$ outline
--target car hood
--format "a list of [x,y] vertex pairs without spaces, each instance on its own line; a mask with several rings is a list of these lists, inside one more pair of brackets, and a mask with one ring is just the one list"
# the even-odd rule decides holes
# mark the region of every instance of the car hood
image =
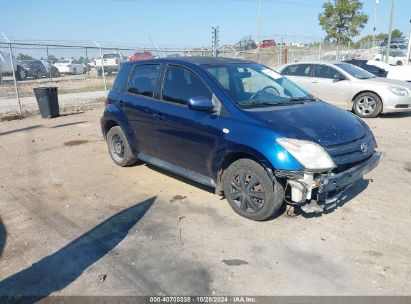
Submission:
[[406,87],[410,89],[411,89],[411,84],[403,81],[404,80],[393,79],[378,77],[373,78],[360,80],[359,80],[360,82],[365,84],[365,83],[377,85],[397,86]]
[[293,138],[311,141],[319,144],[324,147],[348,143],[363,137],[366,131],[360,119],[351,113],[324,102],[317,101],[287,106],[278,106],[248,110],[246,111],[253,117],[265,123],[282,137]]

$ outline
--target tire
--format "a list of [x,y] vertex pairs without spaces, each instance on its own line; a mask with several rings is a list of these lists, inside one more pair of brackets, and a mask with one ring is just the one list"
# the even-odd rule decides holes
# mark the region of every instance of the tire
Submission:
[[107,141],[109,153],[113,161],[118,165],[123,167],[128,166],[135,164],[137,160],[135,156],[133,155],[128,142],[121,127],[115,126],[110,129],[107,134]]
[[97,74],[98,76],[102,76],[102,69],[97,69]]
[[73,73],[71,74],[76,75],[77,73],[77,72],[76,68],[73,68]]
[[402,66],[403,64],[403,62],[401,61],[397,61],[396,64],[398,66]]
[[257,221],[261,221],[266,220],[278,212],[282,206],[284,201],[284,187],[276,180],[272,181],[263,167],[256,162],[250,159],[240,159],[231,164],[224,172],[222,178],[223,191],[226,198],[233,210],[238,214],[246,218]]
[[365,92],[360,94],[355,98],[355,99],[353,103],[353,109],[356,115],[357,115],[362,118],[372,118],[376,117],[381,113],[383,106],[381,99],[377,94],[370,92]]
[[18,67],[17,70],[17,74],[16,76],[17,80],[26,80],[27,78],[27,72],[22,68]]

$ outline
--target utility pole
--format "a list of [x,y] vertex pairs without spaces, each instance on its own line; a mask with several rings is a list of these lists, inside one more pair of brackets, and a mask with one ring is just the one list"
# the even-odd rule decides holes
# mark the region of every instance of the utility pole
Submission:
[[396,1],[397,0],[391,0],[392,4],[391,9],[391,13],[389,27],[389,31],[388,38],[385,55],[385,62],[388,63],[390,47],[391,47],[392,28],[393,24],[394,14]]
[[373,33],[374,31],[373,40],[373,47],[377,46],[376,45],[376,37],[377,21],[377,7],[379,3],[379,0],[375,0],[374,13],[374,24]]
[[259,0],[259,7],[258,22],[257,39],[258,39],[257,44],[258,42],[258,50],[260,50],[261,34],[261,23],[262,7],[262,0]]
[[[411,31],[410,33],[408,43],[407,53],[406,60],[406,65],[409,65],[410,64],[411,48]],[[410,18],[410,22],[411,24],[411,20]]]
[[218,52],[219,36],[219,26],[212,26],[212,57],[216,57],[218,56]]

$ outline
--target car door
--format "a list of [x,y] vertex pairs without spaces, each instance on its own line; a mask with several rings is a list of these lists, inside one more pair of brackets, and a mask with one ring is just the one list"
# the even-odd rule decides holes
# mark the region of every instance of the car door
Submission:
[[310,64],[292,64],[294,65],[287,66],[281,73],[282,75],[286,75],[289,79],[297,84],[301,87],[310,92],[311,88],[310,89],[311,81],[311,75],[312,65]]
[[311,83],[310,88],[313,95],[322,100],[333,104],[345,107],[350,98],[351,94],[351,84],[350,80],[343,75],[343,74],[333,67],[329,65],[321,64],[313,64],[313,76],[311,79]]
[[163,74],[163,83],[161,93],[161,101],[153,103],[153,110],[154,115],[153,126],[153,135],[155,143],[155,156],[170,163],[196,172],[211,177],[211,166],[212,154],[217,140],[221,132],[218,128],[219,120],[219,115],[216,113],[192,110],[188,108],[187,104],[190,97],[201,96],[208,98],[213,98],[212,92],[198,75],[188,68],[177,65],[168,64]]
[[128,83],[126,91],[119,102],[122,109],[127,118],[132,131],[132,136],[133,140],[132,144],[135,150],[148,154],[154,154],[153,133],[153,117],[152,106],[155,100],[154,95],[155,90],[158,80],[160,64],[135,64],[128,79]]

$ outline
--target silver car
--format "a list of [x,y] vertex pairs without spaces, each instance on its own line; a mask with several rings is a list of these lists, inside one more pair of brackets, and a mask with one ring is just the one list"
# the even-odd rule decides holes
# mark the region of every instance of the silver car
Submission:
[[411,111],[411,83],[399,80],[380,78],[356,66],[342,62],[331,63],[321,62],[299,62],[286,65],[280,69],[280,73],[307,90],[313,95],[318,98],[349,110],[353,110],[359,117],[375,117],[382,113]]

